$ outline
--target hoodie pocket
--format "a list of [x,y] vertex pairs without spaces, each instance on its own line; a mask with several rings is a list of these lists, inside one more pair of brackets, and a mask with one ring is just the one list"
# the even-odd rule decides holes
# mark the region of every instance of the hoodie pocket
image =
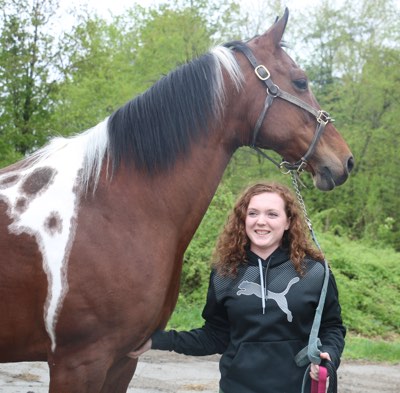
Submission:
[[[230,363],[228,359],[222,359],[221,366],[221,374],[223,381],[224,390],[230,391],[237,391],[237,387],[240,385],[243,392],[262,392],[299,393],[301,389],[301,385],[306,367],[298,367],[294,360],[295,356],[298,352],[306,344],[299,340],[289,340],[291,341],[271,342],[245,342],[240,345],[236,354],[232,359]],[[229,390],[225,387],[231,387]]]

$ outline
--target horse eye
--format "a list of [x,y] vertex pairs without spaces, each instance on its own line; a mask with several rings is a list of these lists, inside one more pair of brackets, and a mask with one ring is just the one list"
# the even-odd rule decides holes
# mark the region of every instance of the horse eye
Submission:
[[302,90],[307,90],[308,86],[308,80],[304,78],[300,79],[298,79],[293,81],[294,85],[299,89]]

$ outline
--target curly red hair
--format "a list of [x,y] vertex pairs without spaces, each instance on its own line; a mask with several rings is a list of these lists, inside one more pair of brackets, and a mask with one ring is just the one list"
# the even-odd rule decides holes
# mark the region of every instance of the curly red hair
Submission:
[[247,188],[238,199],[218,239],[214,255],[214,260],[213,265],[221,275],[236,275],[237,269],[240,264],[247,261],[246,250],[250,247],[250,242],[245,230],[245,222],[247,211],[250,201],[253,196],[268,192],[278,194],[284,201],[286,214],[290,219],[290,225],[288,230],[284,234],[281,245],[289,250],[290,258],[297,272],[302,275],[302,263],[305,257],[308,256],[316,260],[323,261],[324,258],[322,252],[315,247],[309,236],[309,230],[306,224],[303,213],[293,192],[286,186],[278,183],[270,182],[255,184]]

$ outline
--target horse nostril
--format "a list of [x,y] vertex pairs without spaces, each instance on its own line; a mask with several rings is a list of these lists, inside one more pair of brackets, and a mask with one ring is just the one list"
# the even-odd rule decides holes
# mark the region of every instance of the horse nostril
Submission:
[[353,169],[354,167],[354,159],[352,155],[348,160],[347,165],[347,170],[349,174]]

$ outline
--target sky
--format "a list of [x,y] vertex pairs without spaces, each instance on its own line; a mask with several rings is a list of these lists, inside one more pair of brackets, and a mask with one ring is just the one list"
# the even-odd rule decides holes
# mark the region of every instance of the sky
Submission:
[[[109,9],[118,14],[126,8],[130,6],[135,3],[145,6],[166,2],[162,0],[115,0],[110,2],[109,0],[87,0],[88,3],[100,12],[104,13],[106,14]],[[288,0],[285,2],[288,7],[293,9],[310,5],[314,4],[318,2],[318,0]],[[254,6],[260,3],[260,0],[241,0],[240,3],[248,7]],[[81,2],[75,0],[71,0],[67,3],[83,3]]]
[[[164,3],[168,0],[91,0],[60,0],[60,9],[65,11],[65,15],[63,11],[63,15],[61,23],[65,23],[67,25],[72,22],[66,14],[66,10],[70,7],[78,8],[86,4],[90,10],[91,9],[96,10],[101,17],[108,17],[111,15],[120,15],[128,8],[132,7],[133,4],[139,4],[144,7],[161,3]],[[318,3],[319,0],[287,0],[283,2],[289,9],[291,11],[298,9],[304,9],[312,6]],[[240,4],[247,9],[255,8],[260,9],[265,1],[261,0],[240,0]],[[282,7],[282,12],[283,14],[284,7]]]
[[[106,17],[110,15],[110,12],[115,15],[121,14],[125,9],[129,8],[135,3],[145,7],[150,5],[154,5],[167,2],[164,0],[94,0],[85,0],[81,1],[77,0],[60,0],[60,4],[62,8],[66,8],[69,6],[81,5],[87,3],[90,9],[95,9],[101,16]],[[287,0],[283,3],[291,10],[307,7],[311,7],[319,2],[321,0]],[[264,2],[261,0],[240,0],[241,5],[245,6],[246,8],[251,7],[259,7]]]
[[[138,4],[144,7],[165,3],[169,0],[59,0],[60,8],[60,21],[53,26],[54,35],[58,34],[62,31],[68,31],[74,24],[74,18],[66,12],[71,8],[78,9],[81,7],[87,7],[88,10],[94,10],[102,17],[107,19],[112,17],[112,15],[121,15],[127,9],[131,8],[134,4]],[[312,9],[314,4],[315,5],[322,0],[283,0],[282,11],[280,15],[276,15],[271,13],[270,18],[260,25],[257,31],[253,31],[251,26],[248,33],[251,34],[259,33],[259,28],[266,29],[273,23],[275,16],[281,16],[286,5],[292,15],[298,9]],[[257,15],[268,15],[265,9],[266,0],[238,0],[244,9],[253,11]],[[343,0],[329,0],[335,4]]]

